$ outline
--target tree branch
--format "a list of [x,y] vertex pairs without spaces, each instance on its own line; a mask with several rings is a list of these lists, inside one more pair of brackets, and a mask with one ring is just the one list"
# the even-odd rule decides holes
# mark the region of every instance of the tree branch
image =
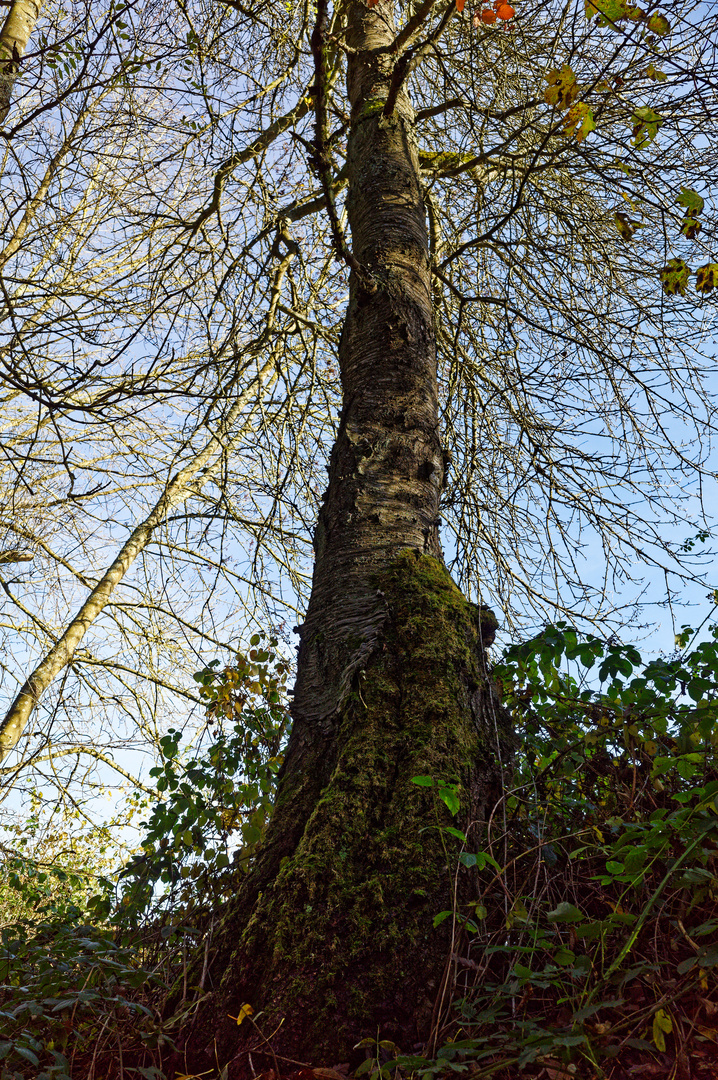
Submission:
[[[63,668],[69,663],[87,631],[109,601],[111,595],[142,551],[146,548],[156,528],[164,521],[171,510],[197,491],[218,468],[227,449],[245,430],[249,419],[227,444],[226,437],[257,387],[276,370],[274,355],[272,353],[250,385],[240,394],[224,420],[220,431],[209,439],[203,448],[170,480],[147,518],[135,528],[111,565],[94,588],[63,634],[22,686],[0,726],[0,762],[14,746],[21,736],[42,694]],[[268,318],[273,320],[277,308],[281,281],[296,250],[287,251],[275,274]],[[286,241],[286,229],[281,237]],[[206,416],[204,426],[210,422]]]

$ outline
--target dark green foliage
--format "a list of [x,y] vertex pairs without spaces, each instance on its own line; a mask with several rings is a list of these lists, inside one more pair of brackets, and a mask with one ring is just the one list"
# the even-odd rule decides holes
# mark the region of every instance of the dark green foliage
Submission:
[[[214,734],[208,745],[192,757],[182,754],[180,733],[172,730],[160,741],[161,761],[150,773],[157,780],[157,794],[140,851],[119,874],[119,901],[114,881],[105,880],[100,893],[92,877],[18,857],[5,865],[5,889],[15,893],[28,917],[1,929],[2,950],[0,954],[0,1080],[31,1077],[35,1080],[85,1080],[90,1075],[104,1076],[118,1053],[134,1053],[140,1075],[150,1080],[163,1077],[162,1052],[173,1049],[172,1036],[181,1025],[187,997],[187,958],[202,940],[203,918],[227,897],[262,834],[272,808],[288,723],[284,701],[287,666],[277,655],[273,638],[265,650],[256,634],[248,657],[239,656],[235,665],[219,671],[216,661],[196,675]],[[183,991],[178,1016],[165,1023],[159,1014],[168,986],[179,978]],[[235,836],[242,841],[230,858]]]
[[271,638],[268,648],[258,648],[262,635],[256,634],[248,657],[239,656],[233,665],[220,670],[218,660],[194,676],[205,702],[210,723],[218,726],[213,739],[198,754],[181,753],[181,734],[172,729],[160,741],[161,761],[150,773],[156,780],[158,799],[147,822],[141,850],[120,873],[122,887],[121,922],[135,924],[156,905],[161,910],[171,911],[174,921],[185,921],[197,907],[203,911],[218,907],[236,888],[236,869],[248,865],[269,819],[276,795],[276,780],[290,723],[285,704],[287,664],[276,654],[277,641]]
[[[472,1068],[471,1076],[511,1075],[517,1065],[533,1074],[548,1065],[560,1076],[602,1076],[616,1057],[636,1068],[649,1064],[669,1073],[689,1051],[697,1077],[715,1064],[713,1011],[718,1011],[718,769],[716,763],[718,696],[718,629],[689,652],[644,663],[635,648],[582,635],[562,624],[508,650],[494,671],[522,738],[513,784],[496,816],[505,822],[505,833],[488,841],[492,852],[504,855],[502,867],[464,849],[458,861],[479,871],[475,903],[453,913],[463,949],[457,958],[456,1005],[435,1033],[435,1057],[399,1058],[402,1067],[428,1076]],[[684,649],[693,632],[685,627],[677,645]],[[374,1072],[392,1073],[391,1065],[377,1061]],[[691,1028],[689,1050],[682,1042]]]
[[114,930],[90,925],[88,911],[71,902],[59,901],[47,887],[48,881],[58,876],[62,887],[68,882],[64,871],[40,870],[29,861],[14,870],[10,884],[20,892],[25,904],[34,908],[34,917],[0,929],[0,1079],[68,1080],[89,1074],[72,1070],[75,1059],[84,1062],[80,1069],[87,1069],[100,1036],[105,1035],[106,1050],[114,1054],[118,1038],[122,1039],[126,1052],[133,1046],[152,1048],[160,1038],[157,1014],[150,1001],[153,977],[141,967],[137,949],[118,945]]

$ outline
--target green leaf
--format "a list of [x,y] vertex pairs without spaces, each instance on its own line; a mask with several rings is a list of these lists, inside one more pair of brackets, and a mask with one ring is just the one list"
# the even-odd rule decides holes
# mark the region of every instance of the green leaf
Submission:
[[646,25],[650,32],[659,36],[665,36],[671,31],[671,26],[667,18],[663,15],[656,13],[649,18]]
[[714,947],[706,947],[701,949],[697,957],[697,961],[701,968],[709,969],[718,965],[718,948]]
[[698,766],[690,760],[688,756],[679,757],[677,764],[677,770],[679,774],[683,779],[690,780],[695,776]]
[[641,1050],[653,1051],[653,1045],[645,1039],[639,1038],[627,1038],[625,1041],[626,1045],[634,1049]]
[[444,826],[442,830],[452,836],[459,840],[460,842],[465,843],[467,839],[465,834],[461,831],[457,829],[452,826]]
[[625,868],[628,873],[634,873],[643,869],[647,858],[647,852],[645,847],[638,847],[630,849],[625,858]]
[[703,211],[704,202],[699,193],[691,188],[681,188],[676,203],[686,208],[686,214],[680,223],[680,230],[683,236],[694,241],[702,227],[698,217]]
[[659,278],[662,284],[664,292],[669,295],[685,295],[688,284],[690,273],[690,269],[683,259],[675,258],[668,261],[666,265],[659,273]]
[[583,920],[585,916],[578,907],[568,902],[560,902],[555,910],[548,913],[547,917],[550,922],[558,922],[575,923]]
[[244,843],[248,845],[256,844],[261,838],[261,830],[257,826],[250,824],[243,824],[241,830]]
[[552,960],[560,966],[571,966],[575,961],[575,953],[571,950],[560,946],[553,954]]
[[55,1013],[61,1011],[65,1009],[73,1008],[77,1003],[76,999],[71,998],[69,999],[65,999],[60,1001],[53,1007],[52,1012]]
[[676,200],[677,204],[697,214],[701,213],[704,207],[704,199],[693,189],[682,187],[679,195]]
[[582,1034],[578,1035],[554,1035],[552,1039],[552,1043],[557,1046],[570,1047],[577,1046],[587,1042],[588,1041],[586,1036]]
[[572,1024],[576,1024],[581,1022],[603,1009],[614,1008],[625,1005],[624,999],[612,999],[587,1006],[575,1012],[571,1018]]
[[476,855],[477,862],[477,866],[480,871],[484,869],[486,865],[490,865],[495,869],[500,872],[501,868],[499,864],[493,856],[486,852],[481,852]]
[[586,923],[575,927],[576,936],[583,940],[594,940],[600,937],[604,931],[605,925],[602,919],[591,923]]
[[39,1058],[33,1051],[26,1047],[16,1044],[14,1048],[14,1052],[24,1058],[32,1064],[36,1066],[39,1065]]
[[426,787],[430,787],[434,786],[434,781],[432,777],[428,776],[416,776],[411,778],[412,783],[418,786]]
[[372,1058],[368,1058],[360,1064],[354,1073],[354,1077],[359,1077],[373,1071],[375,1068],[375,1060]]
[[632,124],[633,145],[638,148],[642,148],[652,142],[663,122],[662,117],[648,106],[643,106],[636,109],[633,115]]
[[439,796],[454,817],[458,813],[460,806],[460,802],[456,786],[454,785],[447,785],[439,788]]
[[446,910],[441,912],[434,916],[433,923],[433,927],[436,928],[440,925],[449,917],[453,915],[453,911],[449,910]]
[[598,16],[597,22],[599,26],[607,26],[612,25],[629,16],[630,5],[623,0],[585,0],[585,14],[587,19],[591,19],[594,15]]

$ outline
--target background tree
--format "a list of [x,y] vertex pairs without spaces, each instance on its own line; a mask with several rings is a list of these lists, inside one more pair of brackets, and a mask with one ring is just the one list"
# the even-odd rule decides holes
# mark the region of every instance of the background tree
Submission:
[[[285,565],[297,540],[263,496],[262,462],[258,455],[264,429],[301,425],[303,406],[282,373],[282,359],[292,340],[286,327],[275,334],[282,281],[295,255],[291,240],[266,267],[270,278],[245,299],[260,313],[253,327],[244,326],[241,305],[217,293],[217,284],[237,254],[234,248],[197,252],[182,214],[200,208],[205,161],[183,170],[181,182],[165,164],[150,178],[147,164],[164,154],[174,162],[204,135],[193,118],[178,115],[188,88],[172,86],[178,64],[188,81],[195,66],[186,41],[186,17],[178,11],[169,23],[150,7],[132,24],[126,8],[103,11],[95,5],[69,14],[52,11],[38,27],[38,50],[20,68],[5,165],[6,242],[2,258],[6,307],[3,380],[4,688],[9,705],[44,656],[45,685],[61,669],[62,678],[4,773],[8,785],[35,769],[32,778],[91,809],[93,791],[113,781],[134,784],[145,753],[156,745],[169,717],[199,704],[186,679],[201,657],[237,645],[238,619],[281,622],[292,600],[277,616],[264,562],[274,548]],[[11,714],[4,727],[3,750],[12,748],[24,725]],[[141,754],[117,760],[118,748],[135,745]],[[257,483],[242,485],[240,458]],[[76,788],[80,775],[89,783],[87,800]],[[151,89],[139,78],[152,62]],[[222,557],[223,534],[233,554]],[[248,538],[234,548],[235,534]]]

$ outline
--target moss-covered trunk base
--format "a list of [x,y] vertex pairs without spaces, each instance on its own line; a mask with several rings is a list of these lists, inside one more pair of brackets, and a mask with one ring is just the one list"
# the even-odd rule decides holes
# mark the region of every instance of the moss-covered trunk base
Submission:
[[[481,845],[481,827],[499,794],[511,742],[506,721],[485,674],[484,650],[496,627],[491,613],[467,603],[438,559],[404,551],[376,583],[388,609],[383,635],[331,728],[318,729],[315,747],[303,746],[302,767],[285,775],[265,850],[224,916],[215,944],[212,999],[195,1018],[183,1060],[197,1071],[229,1065],[227,1080],[251,1075],[250,1052],[255,1072],[273,1063],[258,1028],[268,1037],[277,1056],[324,1067],[351,1060],[354,1045],[366,1035],[392,1039],[407,1053],[428,1038],[441,985],[450,970],[450,919],[434,930],[434,914],[452,906],[458,842],[436,826],[449,823],[469,831],[471,845]],[[458,784],[462,809],[454,819],[433,789],[411,783],[415,775]],[[252,1006],[256,1023],[234,1021],[246,1003]]]

